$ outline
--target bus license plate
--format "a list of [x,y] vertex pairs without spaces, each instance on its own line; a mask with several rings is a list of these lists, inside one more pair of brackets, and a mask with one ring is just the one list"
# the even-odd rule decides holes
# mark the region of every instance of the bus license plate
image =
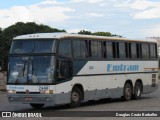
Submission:
[[25,100],[27,101],[31,101],[32,99],[32,97],[26,97]]

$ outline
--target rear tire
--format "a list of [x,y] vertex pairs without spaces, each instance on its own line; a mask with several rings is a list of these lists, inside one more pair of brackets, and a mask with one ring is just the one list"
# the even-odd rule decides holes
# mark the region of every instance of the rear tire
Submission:
[[137,100],[141,98],[142,90],[142,84],[140,82],[136,82],[134,88],[134,90],[133,99]]
[[82,92],[81,91],[78,87],[74,87],[71,93],[71,100],[70,107],[73,108],[79,107],[81,103],[82,99]]
[[131,100],[132,94],[132,88],[130,84],[128,83],[127,82],[124,86],[124,91],[123,95],[124,94],[123,98],[126,102],[127,101]]
[[38,109],[42,108],[44,105],[45,104],[30,104],[31,107]]

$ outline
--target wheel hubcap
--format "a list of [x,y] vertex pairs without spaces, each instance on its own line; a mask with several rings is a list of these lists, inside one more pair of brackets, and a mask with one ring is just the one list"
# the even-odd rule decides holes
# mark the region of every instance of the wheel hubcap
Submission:
[[126,96],[129,97],[131,96],[131,90],[128,86],[128,88],[126,88]]
[[140,96],[141,91],[139,87],[137,85],[136,90],[136,95],[139,96]]
[[79,97],[78,93],[74,92],[72,94],[72,98],[73,102],[78,102],[79,101]]

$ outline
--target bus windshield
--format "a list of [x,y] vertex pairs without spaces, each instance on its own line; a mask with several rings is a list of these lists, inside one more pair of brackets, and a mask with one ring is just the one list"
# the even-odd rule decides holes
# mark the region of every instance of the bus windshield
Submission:
[[12,44],[11,51],[10,49],[10,54],[17,54],[32,53],[55,53],[55,42],[54,42],[55,40],[42,39],[40,40],[14,40]]
[[54,83],[54,73],[55,65],[54,67],[55,61],[55,57],[53,56],[17,56],[19,57],[15,56],[9,58],[9,70],[8,83],[19,84],[28,84],[48,83]]

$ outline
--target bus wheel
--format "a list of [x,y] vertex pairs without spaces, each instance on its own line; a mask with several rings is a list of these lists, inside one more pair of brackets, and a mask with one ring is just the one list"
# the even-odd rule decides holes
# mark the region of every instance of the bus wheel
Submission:
[[75,87],[74,87],[71,93],[71,100],[70,107],[75,108],[79,106],[80,106],[82,98],[82,93],[79,88]]
[[124,87],[124,96],[123,97],[125,101],[129,101],[131,99],[132,95],[132,88],[130,84],[128,83],[126,83]]
[[42,108],[44,105],[45,104],[31,104],[30,103],[31,107],[38,109]]
[[134,90],[133,99],[137,100],[141,98],[142,90],[142,84],[140,82],[136,82],[135,85]]

